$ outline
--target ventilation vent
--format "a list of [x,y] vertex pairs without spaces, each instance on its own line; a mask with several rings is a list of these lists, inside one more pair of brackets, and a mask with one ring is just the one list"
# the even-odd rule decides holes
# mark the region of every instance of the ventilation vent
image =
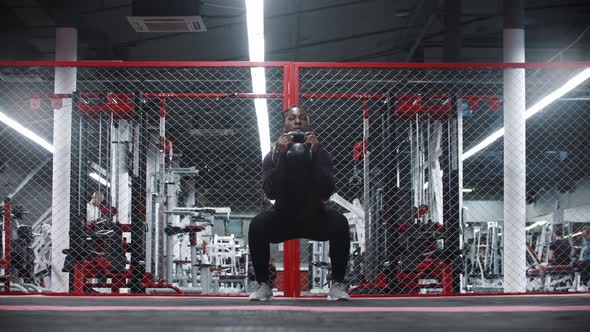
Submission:
[[203,32],[207,31],[205,25],[201,16],[128,16],[127,19],[136,32],[161,32],[165,33],[180,32]]

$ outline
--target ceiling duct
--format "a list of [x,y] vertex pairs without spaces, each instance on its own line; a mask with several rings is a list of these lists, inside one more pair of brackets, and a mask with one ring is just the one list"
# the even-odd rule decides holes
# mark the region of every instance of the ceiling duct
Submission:
[[136,32],[163,32],[167,33],[188,32],[203,32],[207,31],[200,13],[200,1],[172,0],[165,1],[157,0],[134,0],[132,6],[132,16],[127,17],[128,21]]

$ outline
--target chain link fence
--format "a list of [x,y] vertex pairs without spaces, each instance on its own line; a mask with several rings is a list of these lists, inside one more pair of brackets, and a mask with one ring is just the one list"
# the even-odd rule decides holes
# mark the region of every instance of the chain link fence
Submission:
[[[588,273],[575,267],[585,243],[581,228],[590,224],[589,138],[586,133],[590,123],[588,69],[580,65],[538,66],[510,70],[506,65],[475,66],[380,65],[280,63],[265,66],[265,94],[253,94],[252,69],[248,64],[204,64],[200,66],[143,66],[104,63],[101,67],[80,65],[75,76],[58,71],[72,68],[0,66],[0,195],[7,198],[3,211],[2,264],[0,277],[10,281],[12,291],[84,293],[100,292],[228,294],[248,294],[255,285],[247,238],[249,222],[256,214],[273,206],[262,191],[262,151],[259,128],[265,124],[254,100],[265,99],[270,141],[275,142],[282,130],[282,109],[297,103],[310,112],[312,129],[334,160],[336,189],[327,205],[343,213],[349,221],[352,241],[346,278],[352,294],[403,294],[485,292],[561,291],[580,287]],[[293,247],[277,244],[271,246],[272,272],[276,294],[323,294],[330,287],[329,243],[301,240],[299,244],[299,283],[290,281]],[[506,129],[508,144],[503,141],[505,118],[517,111],[527,150],[513,138],[518,129]],[[556,230],[570,249],[555,249]],[[504,206],[506,197],[511,197],[522,204]],[[520,83],[525,91],[506,89]]]

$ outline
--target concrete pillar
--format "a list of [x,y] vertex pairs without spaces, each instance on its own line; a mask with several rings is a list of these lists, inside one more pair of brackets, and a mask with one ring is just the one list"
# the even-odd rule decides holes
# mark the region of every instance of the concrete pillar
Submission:
[[[505,292],[524,292],[526,288],[526,236],[525,232],[526,220],[526,157],[525,112],[526,108],[525,99],[525,69],[504,69],[504,126],[505,130],[504,143],[504,254],[503,264],[504,278],[503,288]],[[517,63],[525,62],[524,17],[524,0],[504,0],[504,62]]]
[[[69,273],[62,272],[65,256],[62,251],[70,246],[69,236],[70,222],[70,183],[71,141],[72,99],[63,99],[62,108],[54,111],[53,138],[53,143],[55,151],[53,155],[52,200],[52,228],[51,232],[52,250],[51,263],[52,267],[51,282],[51,292],[69,292]],[[56,61],[77,61],[77,28],[56,28]],[[77,67],[60,67],[55,69],[54,93],[59,94],[73,93],[76,89]]]

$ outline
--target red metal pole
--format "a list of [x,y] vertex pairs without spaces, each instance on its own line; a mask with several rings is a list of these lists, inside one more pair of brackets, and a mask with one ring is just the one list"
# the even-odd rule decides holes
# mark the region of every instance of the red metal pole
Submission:
[[448,295],[453,293],[453,273],[451,265],[446,262],[445,261],[442,273],[443,294],[444,294]]
[[[292,249],[293,271],[293,297],[297,297],[301,296],[301,280],[300,265],[301,267],[300,243],[299,239],[296,239],[291,242]],[[291,93],[291,98],[293,98],[293,105],[299,105],[299,66],[295,63],[292,68],[291,79],[294,83],[290,86],[293,90]]]
[[[283,254],[284,262],[284,295],[287,297],[300,297],[300,273],[299,269],[300,263],[300,254],[299,250],[300,242],[298,239],[284,241],[284,250]],[[299,101],[298,92],[299,94],[298,68],[292,64],[284,67],[284,76],[283,81],[284,96],[283,108],[286,109],[291,106],[296,105]]]
[[[284,278],[283,283],[283,288],[284,296],[292,297],[294,293],[292,280],[293,276],[292,272],[291,272],[293,264],[292,259],[292,252],[291,248],[290,241],[285,241],[283,247],[283,274]],[[292,65],[285,65],[283,69],[283,88],[284,94],[283,105],[283,109],[289,108],[292,104],[292,99],[291,86],[292,82],[291,78],[292,74]]]
[[81,261],[83,262],[78,261],[74,263],[74,272],[73,289],[73,293],[76,294],[83,294],[84,292],[85,280],[85,274],[86,270],[85,265],[86,261]]
[[[289,247],[285,246],[285,250],[289,249],[289,253],[291,257],[291,283],[292,291],[289,295],[285,294],[286,296],[299,297],[301,296],[300,269],[300,239],[296,239],[288,241]],[[291,70],[290,76],[291,86],[291,105],[298,105],[300,101],[299,94],[299,68],[297,64],[293,64]]]

